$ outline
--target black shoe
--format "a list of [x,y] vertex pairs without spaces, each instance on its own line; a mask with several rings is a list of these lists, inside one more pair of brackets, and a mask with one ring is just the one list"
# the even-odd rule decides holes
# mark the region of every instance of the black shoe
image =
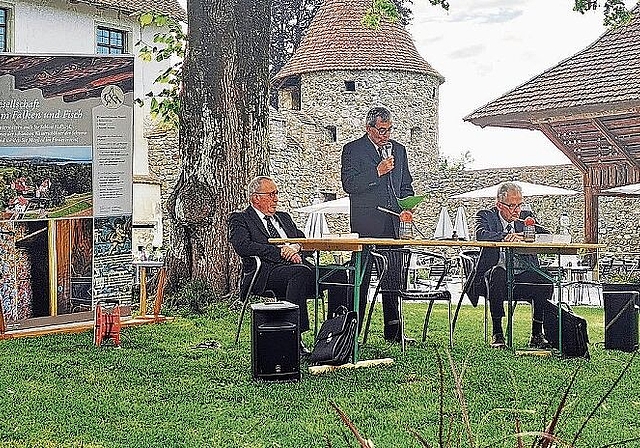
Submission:
[[506,348],[506,344],[504,336],[502,333],[497,333],[492,335],[492,338],[490,346],[493,348],[498,349],[504,349]]
[[543,333],[538,333],[530,337],[529,343],[529,347],[533,349],[547,350],[551,348],[551,345]]
[[309,358],[311,354],[311,351],[305,347],[304,343],[301,340],[299,348],[299,355],[301,360],[304,360]]

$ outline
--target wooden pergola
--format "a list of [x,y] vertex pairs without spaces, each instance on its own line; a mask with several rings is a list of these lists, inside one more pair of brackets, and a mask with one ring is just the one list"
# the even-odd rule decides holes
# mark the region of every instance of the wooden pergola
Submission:
[[640,182],[640,17],[640,6],[633,10],[634,16],[628,25],[608,30],[590,46],[470,114],[463,119],[481,127],[493,126],[539,130],[582,172],[585,200],[584,233],[586,242],[595,243],[598,239],[598,196],[620,196],[602,191],[610,188]]

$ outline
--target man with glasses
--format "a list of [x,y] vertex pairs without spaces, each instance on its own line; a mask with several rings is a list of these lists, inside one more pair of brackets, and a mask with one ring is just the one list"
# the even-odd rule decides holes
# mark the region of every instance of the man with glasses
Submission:
[[[479,294],[488,297],[492,322],[492,337],[491,346],[495,348],[506,348],[502,324],[502,319],[505,314],[503,301],[507,300],[507,289],[504,251],[497,248],[482,248],[468,294],[473,304],[477,306]],[[523,200],[521,187],[515,183],[505,182],[498,189],[495,207],[479,211],[476,216],[476,241],[523,241],[523,222],[526,217],[533,216],[532,212],[522,210]],[[544,301],[552,299],[553,287],[550,281],[537,272],[526,268],[527,265],[539,267],[537,254],[518,255],[514,261],[514,286],[513,297],[531,302],[533,310],[532,333],[529,343],[530,348],[542,349],[551,348],[542,330]],[[549,233],[544,228],[536,226],[538,233]]]
[[[412,177],[409,171],[406,148],[391,138],[393,124],[390,111],[382,106],[370,109],[366,117],[365,135],[345,145],[342,152],[341,180],[344,191],[350,195],[350,215],[351,231],[358,233],[360,237],[398,238],[400,222],[398,216],[401,210],[396,199],[414,195]],[[383,293],[384,338],[397,343],[401,340],[398,309],[398,298],[396,293]],[[370,261],[365,268],[360,297],[360,314],[361,322],[367,300],[372,267]],[[394,257],[390,257],[387,276],[391,285],[398,283],[394,277],[400,277],[400,267]]]
[[[248,182],[247,193],[249,204],[246,209],[231,213],[228,221],[230,242],[237,254],[242,258],[258,256],[263,263],[253,288],[253,292],[259,294],[270,289],[276,296],[299,306],[300,314],[300,333],[309,329],[309,321],[306,300],[315,296],[316,290],[315,268],[305,260],[299,244],[274,245],[268,242],[268,238],[305,238],[304,233],[299,230],[288,213],[277,211],[278,197],[277,185],[269,176],[259,176]],[[346,286],[325,286],[321,287],[328,290],[328,308],[330,315],[341,305],[346,305]],[[334,283],[346,284],[346,274],[342,271],[334,271],[326,281]],[[309,353],[301,343],[301,356]]]

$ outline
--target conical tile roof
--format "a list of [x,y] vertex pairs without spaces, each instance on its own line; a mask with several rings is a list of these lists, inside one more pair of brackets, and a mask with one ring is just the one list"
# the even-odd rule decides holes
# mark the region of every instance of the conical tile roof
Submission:
[[361,21],[367,9],[371,4],[371,0],[326,0],[317,13],[297,50],[276,76],[276,82],[292,76],[310,72],[336,70],[384,70],[405,71],[430,74],[439,78],[441,83],[445,79],[423,59],[417,51],[411,36],[400,23],[393,23],[383,19],[379,29],[371,29],[362,25]]

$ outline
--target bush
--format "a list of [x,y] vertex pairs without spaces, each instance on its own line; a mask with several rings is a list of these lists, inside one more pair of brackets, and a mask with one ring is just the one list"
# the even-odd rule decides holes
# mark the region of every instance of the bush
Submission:
[[216,297],[211,287],[203,280],[198,279],[194,280],[190,280],[180,287],[175,294],[168,298],[166,305],[169,310],[175,311],[179,314],[184,316],[193,315],[201,315],[205,314],[207,307],[216,301]]

